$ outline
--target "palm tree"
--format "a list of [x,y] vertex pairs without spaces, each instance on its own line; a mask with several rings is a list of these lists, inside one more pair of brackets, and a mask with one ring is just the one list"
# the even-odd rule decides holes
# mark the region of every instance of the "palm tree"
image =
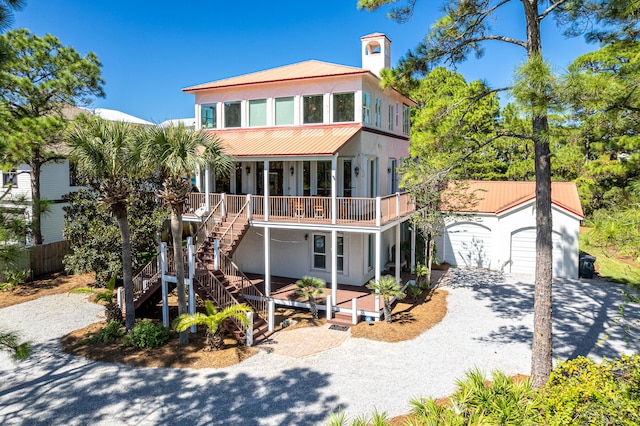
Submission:
[[0,31],[5,30],[10,27],[13,22],[13,11],[18,11],[26,4],[26,0],[0,0]]
[[206,326],[206,341],[208,350],[213,351],[221,349],[223,345],[223,339],[224,329],[222,325],[225,320],[229,318],[234,318],[241,322],[243,326],[248,327],[250,323],[246,312],[252,312],[252,308],[245,304],[232,305],[218,311],[210,300],[205,300],[205,306],[206,314],[198,312],[194,314],[182,314],[174,321],[173,325],[174,329],[180,332],[184,332],[190,327],[196,325],[202,325]]
[[133,164],[135,156],[132,154],[137,130],[132,124],[123,122],[107,121],[97,117],[92,117],[77,122],[69,131],[67,140],[71,149],[70,158],[75,164],[81,175],[87,178],[89,184],[99,191],[100,195],[99,200],[108,207],[118,223],[122,242],[122,259],[125,306],[126,313],[125,324],[127,330],[131,330],[135,324],[135,316],[132,271],[132,259],[128,213],[129,198],[131,194],[130,179],[134,177],[139,168]]
[[[221,140],[209,133],[188,129],[182,123],[177,126],[155,127],[149,129],[140,141],[139,152],[149,170],[155,170],[159,172],[163,181],[163,187],[159,194],[171,208],[171,224],[178,297],[178,314],[182,315],[187,313],[187,305],[185,293],[183,252],[182,247],[182,233],[183,225],[182,216],[185,203],[191,190],[191,183],[184,177],[190,177],[195,170],[202,169],[208,164],[212,165],[219,171],[229,171],[231,164],[231,158],[222,153]],[[180,344],[188,344],[188,335],[186,331],[180,333]]]
[[394,297],[398,299],[403,299],[406,293],[402,292],[400,284],[396,282],[394,277],[387,275],[380,278],[378,281],[372,280],[366,285],[367,288],[375,292],[379,293],[380,297],[382,297],[384,302],[384,315],[387,323],[392,323],[392,312],[391,299]]
[[318,310],[315,298],[316,296],[320,296],[324,294],[324,289],[326,285],[325,281],[319,278],[309,276],[305,276],[296,282],[296,294],[305,297],[309,301],[311,314],[314,319],[318,319]]

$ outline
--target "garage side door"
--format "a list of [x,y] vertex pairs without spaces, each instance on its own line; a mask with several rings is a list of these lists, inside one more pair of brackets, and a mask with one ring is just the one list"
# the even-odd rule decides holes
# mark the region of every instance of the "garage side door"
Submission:
[[[511,273],[531,274],[535,273],[536,252],[535,248],[536,232],[535,228],[526,228],[515,232],[511,235]],[[553,246],[553,276],[563,276],[563,266],[564,244],[562,235],[554,231],[552,236]]]
[[458,223],[447,227],[444,240],[445,251],[444,256],[444,261],[452,265],[460,267],[478,267],[489,268],[491,261],[491,231],[487,228],[481,225],[474,223]]

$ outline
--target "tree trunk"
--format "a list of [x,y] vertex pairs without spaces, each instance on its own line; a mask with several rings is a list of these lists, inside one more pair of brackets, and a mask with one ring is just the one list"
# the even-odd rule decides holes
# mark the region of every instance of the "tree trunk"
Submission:
[[315,299],[313,296],[309,298],[310,308],[313,320],[314,319],[318,319],[318,310],[317,305],[315,301]]
[[41,198],[40,183],[41,166],[40,153],[39,148],[35,148],[33,154],[31,161],[29,162],[30,170],[30,176],[32,200],[32,213],[30,229],[31,229],[32,241],[33,245],[39,245],[43,243],[41,227],[41,206],[40,202]]
[[[178,315],[187,314],[187,304],[185,292],[186,291],[185,284],[184,259],[182,245],[182,232],[183,228],[182,219],[182,204],[171,204],[171,229],[173,240],[173,247],[176,276],[178,299]],[[179,340],[180,344],[186,344],[189,342],[188,331],[179,332]]]
[[[551,198],[551,170],[550,166],[549,129],[545,105],[537,105],[534,100],[531,106],[532,110],[532,123],[535,152],[536,198],[536,263],[534,301],[534,332],[532,350],[532,361],[531,374],[534,388],[543,387],[550,375],[552,368],[552,235]],[[542,53],[540,31],[540,23],[538,19],[538,0],[522,0],[527,26],[527,47],[529,59],[534,55]]]
[[135,324],[134,294],[132,270],[132,256],[130,236],[130,231],[128,221],[126,206],[120,205],[113,205],[112,210],[117,221],[121,235],[122,243],[122,260],[125,307],[125,326],[128,332],[132,329]]
[[387,323],[392,323],[392,310],[391,305],[389,299],[385,298],[383,307],[384,311],[385,319]]
[[433,261],[434,243],[434,233],[429,233],[427,238],[427,256],[425,260],[426,262],[427,272],[425,277],[423,278],[424,282],[424,288],[426,289],[430,288],[431,282],[431,274]]
[[224,345],[224,328],[222,324],[219,325],[215,332],[211,333],[211,331],[207,328],[206,337],[206,341],[208,348],[208,350],[213,351],[221,350]]

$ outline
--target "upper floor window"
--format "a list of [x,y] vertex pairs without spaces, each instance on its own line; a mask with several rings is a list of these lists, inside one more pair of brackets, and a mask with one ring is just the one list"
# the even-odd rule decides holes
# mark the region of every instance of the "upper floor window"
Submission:
[[409,134],[410,130],[410,107],[407,105],[403,104],[402,114],[403,116],[403,133],[407,135]]
[[15,169],[7,172],[3,172],[2,176],[3,184],[4,187],[17,186],[17,173]]
[[241,101],[236,101],[234,102],[224,102],[224,127],[227,128],[237,127],[241,127]]
[[381,127],[381,101],[378,97],[377,99],[376,97],[374,105],[375,107],[374,111],[375,115],[375,126],[380,127]]
[[333,95],[333,122],[349,122],[354,121],[354,92],[350,93],[338,93]]
[[363,101],[362,110],[362,115],[363,123],[367,123],[367,124],[371,122],[370,111],[370,105],[371,103],[370,94],[366,92],[363,92],[362,101]]
[[394,129],[394,123],[393,125],[394,119],[394,110],[393,105],[389,105],[388,108],[388,130],[393,131]]
[[216,113],[217,109],[215,104],[201,105],[201,128],[217,128],[217,115]]
[[323,123],[323,95],[313,95],[309,96],[304,96],[303,105],[303,123],[306,124],[319,123]]
[[275,98],[275,125],[294,125],[294,97],[287,97],[283,98]]
[[261,99],[257,100],[249,100],[249,127],[263,126],[267,126],[267,103],[266,99]]

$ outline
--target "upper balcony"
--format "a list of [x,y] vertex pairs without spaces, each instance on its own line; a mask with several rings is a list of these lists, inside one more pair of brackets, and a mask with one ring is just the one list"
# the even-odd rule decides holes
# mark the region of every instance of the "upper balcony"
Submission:
[[[261,195],[240,195],[213,193],[209,195],[208,210],[213,211],[218,211],[223,215],[246,214],[251,221],[258,222],[297,225],[333,225],[353,227],[380,227],[410,215],[415,212],[415,205],[411,196],[406,193],[397,193],[383,197],[367,198],[345,197],[336,197],[334,203],[332,197],[310,196],[271,196],[265,197]],[[196,220],[204,215],[198,213],[198,208],[203,214],[207,209],[205,193],[191,193],[185,211],[185,219]]]

